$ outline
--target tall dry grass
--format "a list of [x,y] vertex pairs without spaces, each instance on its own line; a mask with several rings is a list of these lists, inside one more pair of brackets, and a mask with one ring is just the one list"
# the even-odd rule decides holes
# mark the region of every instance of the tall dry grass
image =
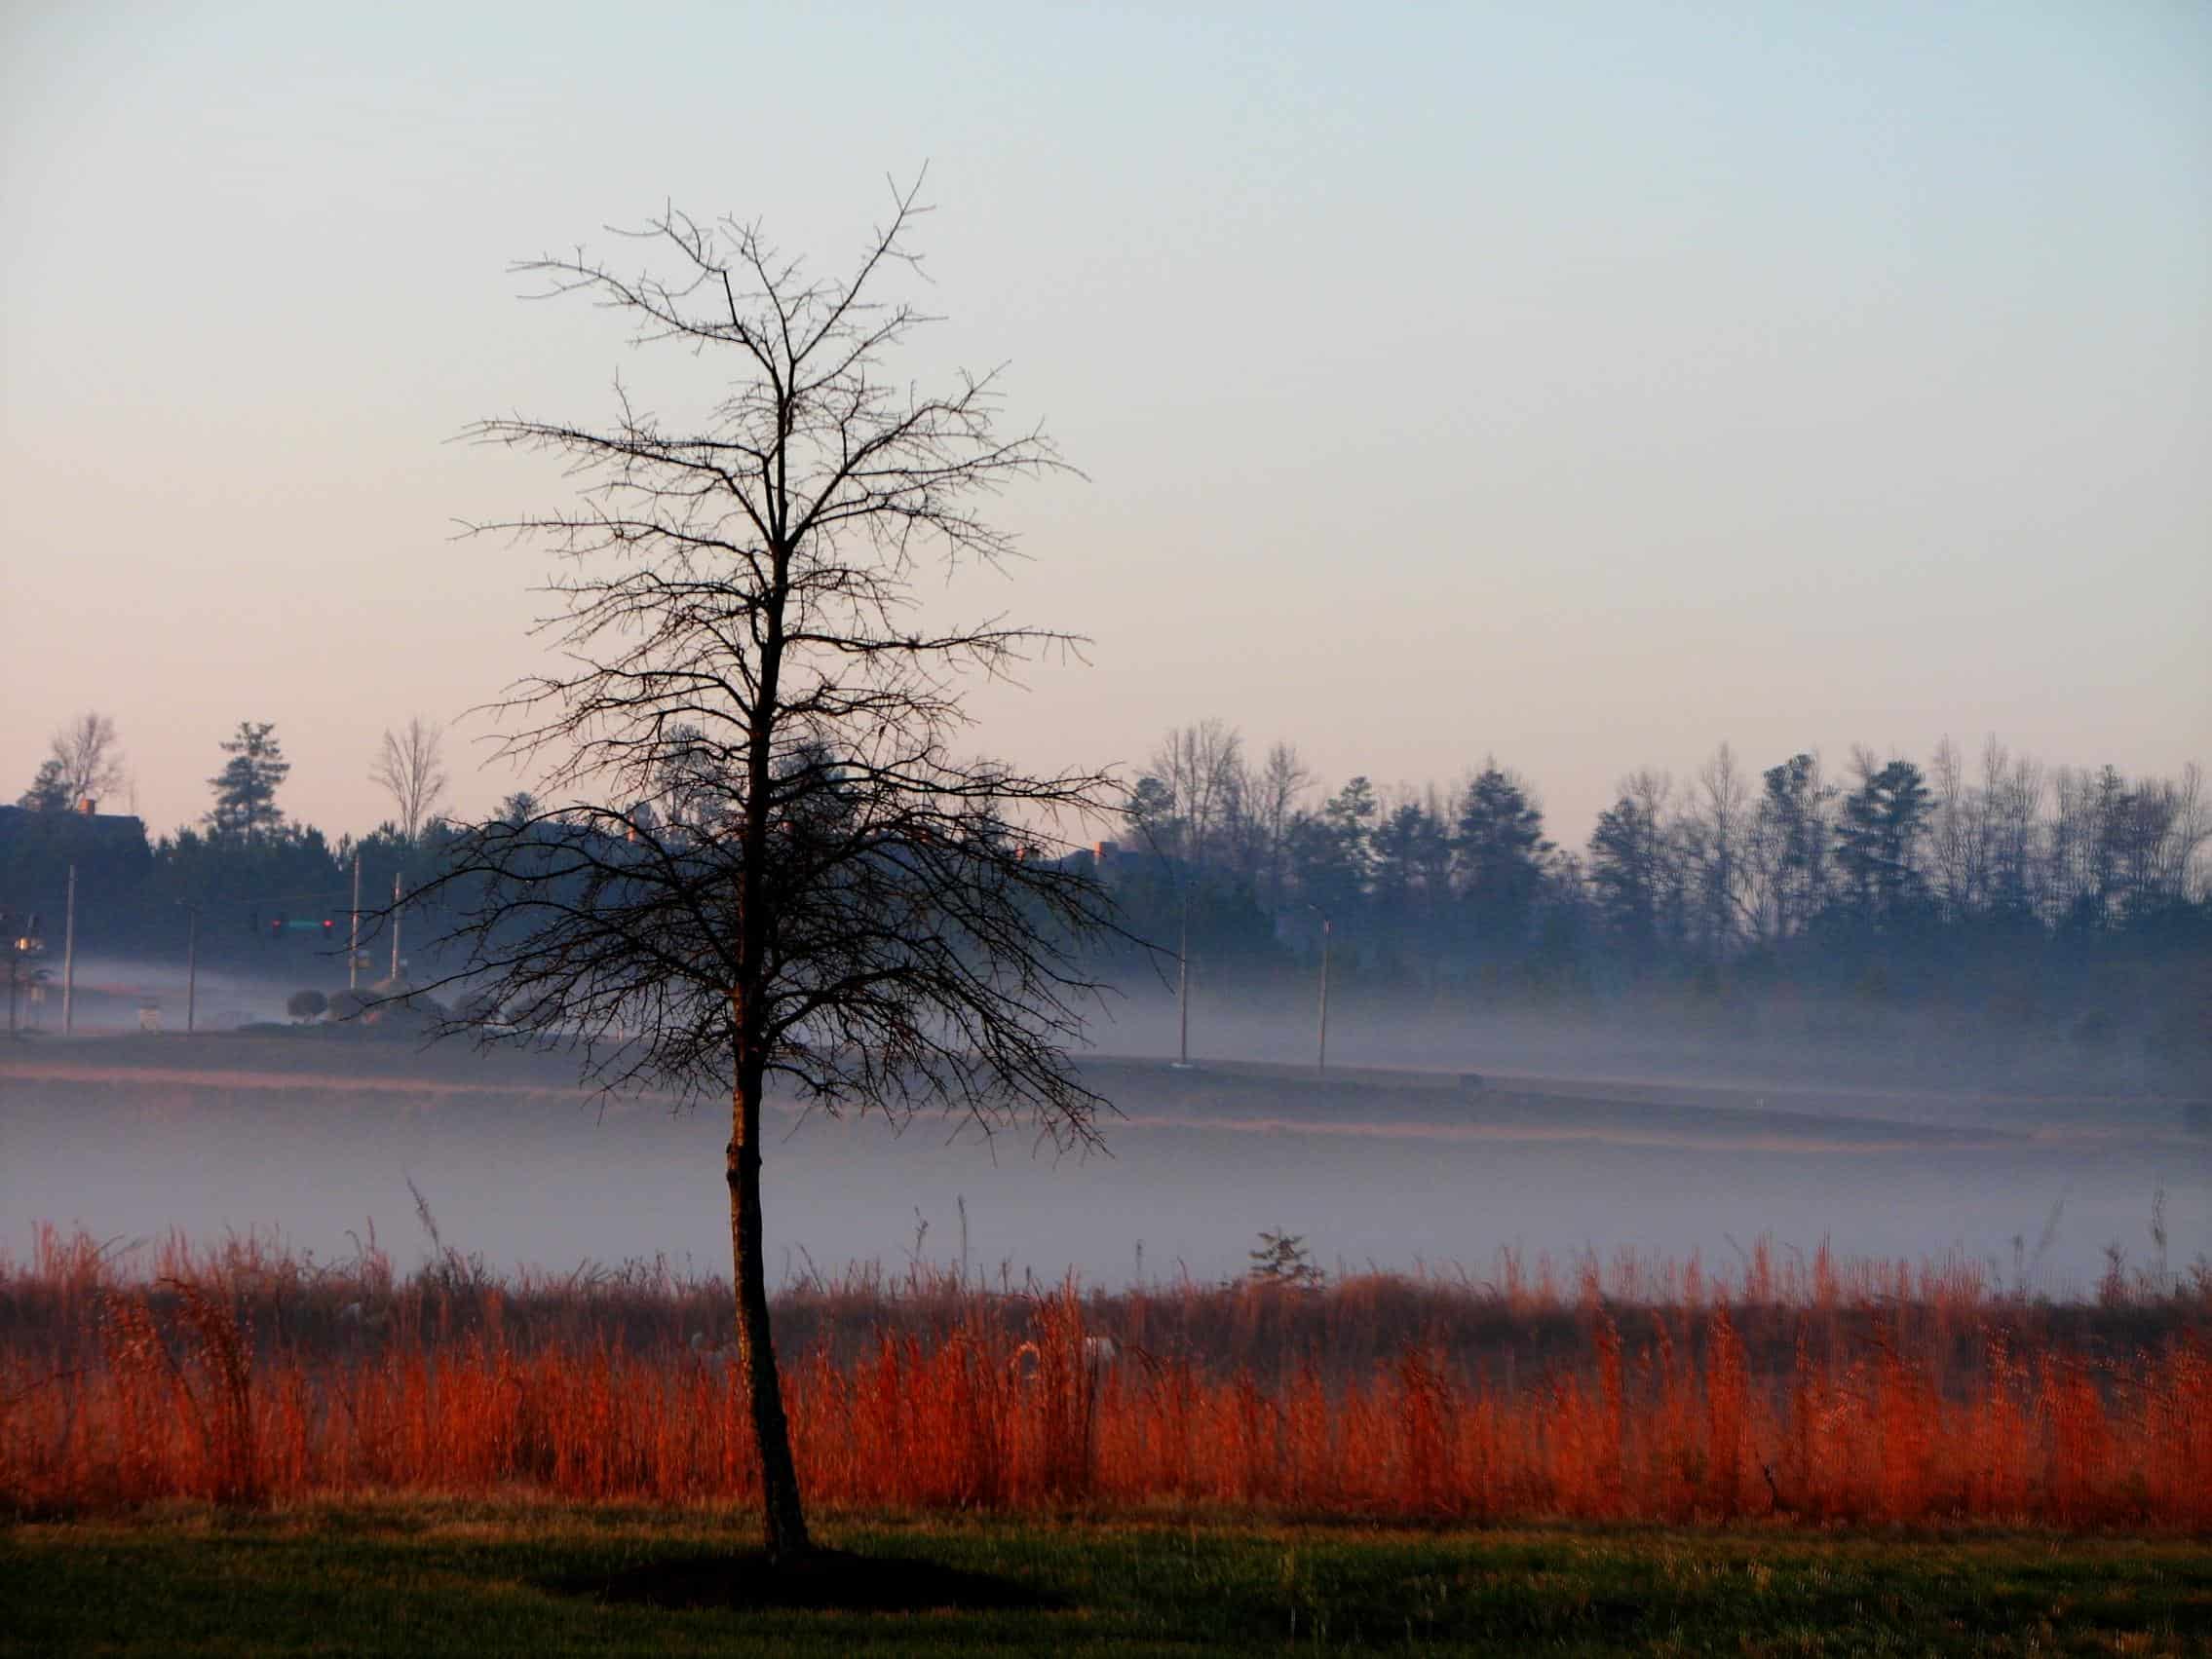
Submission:
[[[2014,1523],[2184,1528],[2212,1527],[2212,1278],[2115,1266],[2090,1303],[2037,1301],[1965,1262],[1872,1263],[1776,1252],[1762,1242],[1729,1269],[1631,1256],[1561,1263],[1502,1253],[1492,1274],[1360,1275],[1316,1291],[1253,1284],[1151,1286],[1110,1294],[971,1279],[926,1266],[788,1283],[777,1299],[798,1468],[812,1502],[831,1508],[1125,1511],[1195,1506],[1385,1518]],[[0,1259],[0,1507],[21,1514],[109,1509],[180,1495],[241,1505],[386,1491],[691,1503],[748,1498],[758,1479],[734,1369],[690,1339],[730,1329],[728,1283],[652,1263],[502,1277],[451,1250],[403,1279],[373,1243],[330,1264],[257,1236],[126,1251],[42,1228],[27,1262]],[[1093,1363],[1084,1339],[1104,1334],[1117,1345],[1112,1362]]]

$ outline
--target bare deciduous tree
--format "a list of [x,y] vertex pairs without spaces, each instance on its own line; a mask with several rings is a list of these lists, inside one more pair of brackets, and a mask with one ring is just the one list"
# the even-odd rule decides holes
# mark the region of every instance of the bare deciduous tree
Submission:
[[1198,863],[1223,854],[1235,821],[1241,815],[1242,743],[1240,733],[1218,719],[1208,719],[1169,732],[1150,760],[1150,772],[1164,784],[1173,802],[1174,845],[1164,848],[1187,860]]
[[879,291],[914,259],[906,241],[921,207],[903,189],[849,279],[814,278],[744,222],[706,226],[673,212],[648,226],[649,268],[635,277],[578,254],[521,267],[633,320],[639,336],[730,367],[706,431],[671,431],[625,399],[604,429],[516,418],[481,423],[482,441],[556,456],[587,484],[582,506],[489,526],[547,544],[558,561],[559,613],[546,622],[565,666],[515,687],[503,704],[509,753],[540,770],[538,802],[469,830],[440,887],[470,909],[455,936],[471,978],[610,1087],[645,1083],[730,1102],[725,1163],[740,1358],[761,1462],[768,1552],[782,1562],[810,1549],[770,1331],[762,1244],[762,1108],[770,1080],[825,1112],[941,1109],[988,1131],[1020,1123],[1062,1146],[1093,1143],[1104,1107],[1067,1063],[1092,994],[1073,947],[1113,921],[1102,888],[1058,856],[1089,815],[1117,811],[1111,780],[1091,772],[1034,776],[960,755],[963,680],[1073,645],[1073,637],[1005,624],[944,625],[920,615],[918,582],[929,569],[1008,562],[1015,547],[977,509],[1000,483],[1063,466],[1042,432],[1000,434],[996,376],[967,377],[935,394],[886,376],[884,361],[928,318]]
[[424,827],[435,818],[449,778],[442,765],[442,727],[418,715],[412,717],[399,735],[387,728],[370,779],[391,794],[399,814],[399,822],[405,839],[412,844]]
[[1261,887],[1272,910],[1284,903],[1288,836],[1302,799],[1315,784],[1315,776],[1291,743],[1273,743],[1256,776],[1248,777],[1241,792],[1254,832]]
[[1989,843],[1987,902],[1992,912],[2016,921],[2033,916],[2038,901],[2040,816],[2048,786],[2041,765],[2029,757],[2012,757],[1993,735],[1986,740],[1982,760],[1982,787]]
[[82,801],[96,801],[126,787],[128,776],[113,719],[95,711],[87,711],[52,737],[49,751],[65,803],[72,808]]
[[1932,894],[1948,920],[1957,921],[1983,913],[1989,885],[1990,844],[1987,795],[1968,784],[1964,755],[1947,735],[1933,750],[1926,775],[1932,791],[1927,854]]
[[1724,740],[1698,773],[1686,809],[1694,853],[1701,934],[1717,959],[1732,956],[1746,927],[1756,928],[1758,918],[1751,848],[1755,805],[1731,744]]

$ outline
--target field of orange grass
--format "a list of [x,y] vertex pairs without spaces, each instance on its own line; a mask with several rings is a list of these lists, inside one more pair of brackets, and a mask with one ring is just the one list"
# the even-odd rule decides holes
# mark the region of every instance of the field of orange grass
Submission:
[[[1247,1282],[1099,1291],[975,1281],[930,1266],[788,1283],[776,1299],[798,1466],[809,1498],[829,1510],[1145,1513],[1198,1511],[1374,1519],[1974,1524],[2173,1529],[2212,1527],[2212,1272],[2131,1271],[2117,1257],[2093,1301],[2051,1302],[2007,1292],[1975,1263],[1839,1261],[1759,1243],[1728,1268],[1632,1256],[1561,1263],[1502,1253],[1491,1276],[1364,1274],[1316,1289]],[[373,1245],[333,1265],[257,1236],[123,1249],[41,1228],[28,1261],[0,1257],[0,1513],[87,1514],[181,1496],[253,1506],[379,1493],[705,1504],[748,1498],[757,1481],[738,1382],[711,1343],[732,1322],[728,1282],[677,1275],[662,1263],[501,1277],[453,1251],[404,1278]]]

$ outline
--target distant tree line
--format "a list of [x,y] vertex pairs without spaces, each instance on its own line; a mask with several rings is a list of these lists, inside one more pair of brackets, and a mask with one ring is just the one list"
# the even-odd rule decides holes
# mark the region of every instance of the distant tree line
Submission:
[[362,872],[362,907],[373,912],[389,901],[396,878],[409,891],[444,868],[452,834],[438,812],[445,784],[439,728],[416,716],[400,733],[386,732],[369,775],[392,796],[397,814],[366,834],[333,839],[286,815],[279,797],[291,770],[273,722],[242,721],[217,749],[226,758],[209,781],[210,807],[198,822],[151,839],[136,816],[114,812],[114,796],[129,785],[114,721],[89,711],[57,734],[31,783],[0,816],[0,906],[19,919],[39,915],[45,931],[57,937],[69,866],[78,868],[79,942],[87,949],[164,953],[180,950],[191,910],[198,910],[204,960],[261,960],[304,978],[344,974],[343,957],[317,960],[346,943],[357,857]]
[[[1597,1005],[1625,995],[1660,994],[1711,1008],[1769,995],[1804,993],[1953,1009],[1981,1023],[2050,1026],[2093,1041],[2128,1028],[2212,1066],[2212,809],[2195,767],[2171,779],[2041,764],[1992,741],[1970,758],[1946,741],[1923,764],[1856,748],[1838,775],[1809,751],[1750,769],[1725,744],[1688,779],[1646,768],[1627,774],[1580,849],[1553,840],[1533,784],[1492,759],[1454,784],[1381,789],[1359,774],[1329,791],[1290,743],[1254,753],[1233,727],[1207,720],[1168,734],[1139,774],[1118,853],[1100,866],[1132,933],[1170,949],[1181,939],[1212,980],[1299,975],[1312,969],[1325,917],[1346,992],[1423,993],[1434,1006]],[[185,906],[201,909],[203,947],[218,958],[264,960],[286,948],[307,979],[319,950],[342,943],[357,853],[365,909],[438,883],[463,844],[438,811],[445,783],[439,729],[418,719],[385,736],[370,774],[393,797],[395,815],[369,833],[332,839],[285,815],[279,794],[290,771],[272,724],[247,721],[223,743],[206,818],[157,839],[89,835],[70,805],[124,781],[113,723],[90,713],[62,731],[0,837],[0,908],[57,914],[69,861],[80,866],[80,937],[93,947],[170,951],[182,939]],[[450,918],[424,908],[406,924],[411,958],[443,933]],[[672,774],[656,793],[666,829],[685,818],[685,779]],[[513,796],[494,818],[520,824],[542,815],[528,795]]]
[[1172,942],[1187,920],[1193,952],[1232,971],[1313,955],[1325,915],[1346,975],[1378,987],[1541,997],[1671,986],[1706,992],[1779,985],[1942,1001],[2040,1018],[2098,991],[2112,1003],[2119,968],[2160,968],[2170,1006],[2162,1017],[2202,1040],[2212,988],[2212,895],[2206,890],[2212,809],[2193,765],[2178,779],[2129,778],[2114,768],[2048,767],[1991,741],[1971,760],[1947,741],[1924,765],[1856,748],[1839,776],[1809,752],[1747,769],[1726,744],[1689,779],[1647,769],[1628,774],[1581,849],[1556,844],[1530,782],[1491,759],[1457,785],[1383,790],[1356,774],[1328,794],[1290,744],[1253,756],[1235,729],[1210,720],[1169,734],[1135,785],[1136,836],[1106,867],[1138,932]]

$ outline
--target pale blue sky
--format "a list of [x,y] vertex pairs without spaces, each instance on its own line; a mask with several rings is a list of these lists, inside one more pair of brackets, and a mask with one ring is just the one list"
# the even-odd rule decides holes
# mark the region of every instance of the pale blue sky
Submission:
[[[1029,486],[1003,504],[1037,561],[974,602],[1094,635],[1091,667],[1040,669],[1026,697],[985,696],[982,744],[1025,761],[1139,761],[1167,725],[1211,715],[1300,745],[1326,778],[1448,779],[1490,752],[1533,777],[1570,844],[1632,767],[1693,768],[1725,738],[1750,767],[1860,741],[1912,754],[1992,733],[2047,760],[2165,773],[2212,756],[2212,5],[2084,2],[1980,6],[1567,5],[1366,9],[910,8],[6,6],[0,40],[0,794],[23,787],[53,728],[85,706],[115,715],[157,829],[196,816],[237,720],[275,719],[295,768],[284,804],[335,832],[383,813],[366,774],[378,732],[416,710],[450,718],[528,664],[534,553],[447,540],[451,522],[554,499],[543,472],[446,440],[472,418],[509,411],[594,419],[616,370],[653,378],[583,306],[521,305],[509,261],[678,206],[761,217],[785,245],[835,261],[882,207],[884,175],[931,164],[930,305],[948,314],[910,366],[1007,362],[1013,414],[1044,419],[1089,478]],[[463,784],[470,809],[514,785],[504,774]]]

